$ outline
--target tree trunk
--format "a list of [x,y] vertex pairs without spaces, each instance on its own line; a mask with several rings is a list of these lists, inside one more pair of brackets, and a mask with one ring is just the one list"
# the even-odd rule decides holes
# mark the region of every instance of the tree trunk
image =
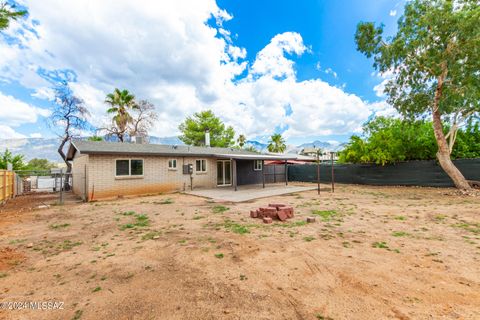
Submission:
[[464,176],[453,163],[450,157],[450,149],[444,134],[440,111],[439,110],[439,105],[443,87],[443,82],[447,73],[445,70],[442,75],[439,77],[437,87],[435,93],[434,103],[432,112],[432,116],[434,132],[438,147],[438,150],[436,155],[440,165],[442,168],[452,180],[457,188],[463,190],[470,191],[471,188]]
[[[60,155],[64,161],[67,166],[67,172],[65,173],[71,173],[72,169],[72,167],[71,163],[68,162],[66,158],[67,158],[63,150],[64,147],[66,143],[69,139],[69,137],[64,137],[60,145],[57,150]],[[63,187],[65,191],[69,191],[70,190],[70,186],[68,181],[68,177],[67,179],[64,179],[64,185]]]

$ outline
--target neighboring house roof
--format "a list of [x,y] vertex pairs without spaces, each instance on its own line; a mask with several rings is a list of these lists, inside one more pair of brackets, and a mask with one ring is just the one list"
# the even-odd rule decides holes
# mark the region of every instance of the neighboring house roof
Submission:
[[181,145],[140,144],[134,143],[129,143],[97,141],[74,140],[71,143],[67,153],[67,160],[72,160],[76,152],[83,154],[105,154],[128,155],[147,155],[170,156],[189,156],[206,157],[229,158],[255,160],[282,160],[295,159],[295,156],[287,155],[278,155],[260,154],[248,151],[232,148],[204,147],[200,147]]

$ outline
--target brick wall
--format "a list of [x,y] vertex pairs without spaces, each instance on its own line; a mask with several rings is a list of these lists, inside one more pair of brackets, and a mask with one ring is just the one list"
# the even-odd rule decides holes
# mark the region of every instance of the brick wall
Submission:
[[[147,156],[126,156],[104,155],[88,155],[88,162],[87,176],[88,184],[88,196],[89,200],[96,199],[116,197],[120,195],[130,195],[177,191],[189,189],[191,184],[190,175],[183,175],[182,168],[182,164],[192,164],[194,168],[193,179],[193,188],[212,188],[216,186],[216,159],[210,158],[205,158],[207,161],[207,173],[199,173],[195,172],[195,160],[203,158],[189,157],[169,157]],[[115,177],[115,159],[144,159],[144,172],[143,177]],[[168,170],[168,159],[177,159],[177,170]],[[74,166],[79,159],[79,167],[84,160],[82,157],[74,158]]]

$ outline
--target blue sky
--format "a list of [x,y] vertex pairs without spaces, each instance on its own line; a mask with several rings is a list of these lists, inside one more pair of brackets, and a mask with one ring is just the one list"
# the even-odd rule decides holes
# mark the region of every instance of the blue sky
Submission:
[[[74,1],[46,0],[41,4],[32,0],[21,0],[21,4],[30,10],[29,18],[14,24],[0,37],[0,52],[5,58],[0,64],[0,138],[29,137],[47,137],[55,135],[44,120],[52,106],[52,85],[44,75],[69,70],[74,76],[71,86],[75,94],[84,99],[91,113],[90,121],[99,127],[108,120],[105,114],[104,95],[117,87],[129,89],[138,97],[147,99],[156,104],[160,117],[151,135],[170,136],[178,133],[177,126],[188,114],[210,108],[239,133],[246,134],[248,139],[266,141],[273,132],[281,132],[292,145],[317,140],[343,142],[374,113],[390,113],[391,109],[376,88],[385,78],[374,73],[371,62],[356,50],[353,38],[358,21],[384,22],[387,35],[394,33],[404,2],[395,0],[351,1],[235,1],[231,0],[207,1],[179,1],[175,4],[137,3],[122,1]],[[118,16],[124,16],[125,24],[118,21]]]

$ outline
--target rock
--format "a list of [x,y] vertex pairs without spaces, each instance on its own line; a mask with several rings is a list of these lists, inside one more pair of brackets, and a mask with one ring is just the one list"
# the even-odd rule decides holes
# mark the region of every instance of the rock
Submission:
[[25,246],[28,248],[32,248],[33,247],[33,243],[29,243]]
[[307,217],[306,221],[308,222],[306,223],[314,223],[315,221],[315,217]]

